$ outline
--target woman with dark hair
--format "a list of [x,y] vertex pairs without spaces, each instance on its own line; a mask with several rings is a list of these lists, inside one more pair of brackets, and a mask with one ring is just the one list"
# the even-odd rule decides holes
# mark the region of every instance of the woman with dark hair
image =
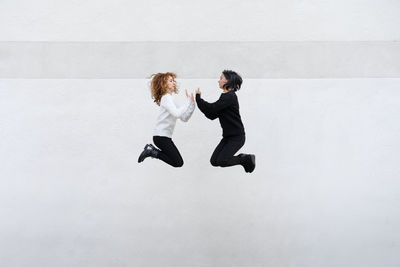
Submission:
[[173,95],[178,93],[175,80],[177,74],[168,72],[166,73],[161,73],[153,74],[150,87],[151,87],[151,94],[154,101],[160,108],[160,112],[154,129],[153,142],[160,149],[158,149],[151,144],[145,146],[138,159],[139,163],[148,157],[157,158],[174,167],[179,167],[183,166],[183,160],[177,148],[171,138],[178,118],[187,123],[195,108],[193,93],[189,96],[186,90],[186,95],[187,99],[186,104],[180,107],[176,106],[173,99]]
[[239,110],[239,105],[236,93],[240,88],[242,83],[242,78],[236,72],[229,70],[224,70],[220,76],[219,87],[223,92],[218,100],[213,103],[209,103],[201,98],[201,93],[199,87],[196,91],[196,100],[198,108],[204,113],[206,117],[212,120],[219,118],[220,123],[223,131],[223,138],[218,145],[212,155],[210,161],[213,166],[228,167],[228,166],[241,165],[244,167],[245,171],[250,173],[254,171],[255,167],[255,155],[251,154],[241,154],[234,156],[237,151],[245,144],[245,133]]

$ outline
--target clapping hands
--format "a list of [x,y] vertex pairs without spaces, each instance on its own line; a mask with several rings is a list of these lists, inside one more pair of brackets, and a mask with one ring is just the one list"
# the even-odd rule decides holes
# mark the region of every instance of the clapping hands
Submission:
[[192,92],[190,95],[189,95],[187,91],[187,88],[185,91],[187,97],[191,99],[192,102],[196,101],[194,100],[194,96]]

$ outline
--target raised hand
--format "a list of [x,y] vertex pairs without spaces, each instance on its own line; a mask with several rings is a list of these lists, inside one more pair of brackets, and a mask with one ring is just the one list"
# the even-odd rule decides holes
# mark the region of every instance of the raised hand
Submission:
[[199,88],[196,89],[196,94],[200,94],[201,96],[201,92]]
[[190,98],[192,102],[196,101],[194,100],[194,96],[192,92],[190,95],[189,95],[187,91],[187,88],[185,91],[186,97]]

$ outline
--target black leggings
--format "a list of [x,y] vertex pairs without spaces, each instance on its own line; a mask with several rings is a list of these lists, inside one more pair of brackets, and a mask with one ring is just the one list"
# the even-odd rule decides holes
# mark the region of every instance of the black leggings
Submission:
[[242,164],[242,159],[238,156],[233,155],[244,145],[245,141],[245,135],[238,136],[224,137],[218,145],[214,151],[210,160],[211,164],[214,166],[226,167],[231,166],[238,165]]
[[182,167],[183,165],[183,160],[177,148],[173,142],[171,138],[163,136],[153,136],[153,141],[156,146],[161,150],[158,154],[158,158],[168,164],[174,167]]

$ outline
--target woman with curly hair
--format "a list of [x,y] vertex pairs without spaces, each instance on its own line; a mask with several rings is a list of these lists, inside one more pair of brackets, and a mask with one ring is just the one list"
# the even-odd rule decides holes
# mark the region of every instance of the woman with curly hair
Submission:
[[178,93],[175,78],[178,76],[174,73],[169,72],[165,73],[161,73],[153,74],[150,86],[152,98],[157,105],[160,106],[160,112],[154,129],[153,142],[158,148],[158,149],[151,144],[146,144],[143,151],[138,158],[139,163],[148,157],[157,158],[174,167],[183,167],[183,160],[177,148],[172,140],[172,136],[177,119],[187,122],[190,118],[195,108],[193,92],[190,96],[187,91],[185,91],[187,99],[186,103],[182,107],[177,107],[174,102],[173,95]]
[[253,172],[255,168],[255,154],[241,154],[234,156],[237,151],[245,144],[245,130],[240,115],[238,98],[235,92],[240,89],[242,82],[242,78],[236,72],[229,70],[224,70],[222,73],[218,82],[219,88],[223,90],[223,92],[215,103],[209,103],[201,98],[201,93],[199,87],[196,91],[196,100],[198,108],[204,113],[207,118],[212,120],[219,118],[223,133],[222,132],[223,137],[213,153],[211,157],[210,161],[213,166],[225,167],[237,165],[242,165],[245,171],[249,173]]

